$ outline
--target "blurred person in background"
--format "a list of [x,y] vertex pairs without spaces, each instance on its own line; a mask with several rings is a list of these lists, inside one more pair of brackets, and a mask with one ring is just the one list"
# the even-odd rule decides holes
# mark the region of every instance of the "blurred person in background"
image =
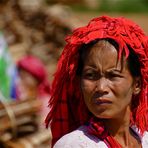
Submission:
[[14,100],[16,99],[16,90],[15,92],[16,82],[15,84],[17,77],[17,69],[15,64],[13,60],[12,59],[11,54],[9,52],[7,43],[4,34],[3,36],[3,32],[0,32],[0,96],[1,94],[0,101],[3,97],[3,101],[9,102]]
[[43,114],[42,119],[44,119],[47,114],[47,103],[50,97],[50,85],[48,79],[48,75],[45,67],[41,60],[40,60],[36,57],[31,55],[27,55],[18,61],[17,65],[18,71],[17,90],[17,95],[18,99],[22,100],[27,99],[40,99],[43,104],[42,111]]
[[102,17],[95,18],[90,21],[88,25],[74,30],[73,34],[66,39],[67,43],[59,61],[54,80],[52,85],[51,98],[49,102],[50,111],[46,119],[46,126],[50,125],[53,138],[52,141],[52,145],[56,148],[64,148],[68,147],[79,148],[99,148],[106,148],[137,147],[148,148],[148,67],[148,38],[139,26],[133,22],[122,17],[116,18],[112,18],[108,16],[100,16]]

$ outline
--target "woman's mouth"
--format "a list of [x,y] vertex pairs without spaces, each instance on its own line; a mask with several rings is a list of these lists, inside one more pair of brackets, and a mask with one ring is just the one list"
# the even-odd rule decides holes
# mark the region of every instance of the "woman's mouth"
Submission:
[[105,99],[107,98],[103,99],[105,98],[100,98],[98,99],[94,99],[94,103],[98,105],[111,104],[113,102],[109,100],[111,99]]

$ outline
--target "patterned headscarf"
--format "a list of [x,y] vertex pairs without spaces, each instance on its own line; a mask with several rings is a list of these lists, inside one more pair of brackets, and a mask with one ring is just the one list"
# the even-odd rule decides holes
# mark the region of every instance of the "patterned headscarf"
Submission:
[[129,51],[128,47],[130,46],[134,51],[138,57],[140,62],[140,66],[142,78],[142,89],[140,93],[136,99],[138,99],[138,108],[135,101],[131,103],[137,107],[132,110],[131,121],[131,125],[136,125],[142,135],[148,127],[148,121],[147,117],[148,113],[148,37],[144,33],[139,26],[129,20],[122,17],[116,18],[112,18],[108,16],[101,16],[91,20],[88,25],[74,30],[72,35],[66,38],[67,44],[64,49],[58,63],[57,71],[56,71],[54,80],[52,86],[51,94],[51,98],[49,102],[50,111],[46,119],[47,128],[50,123],[51,130],[53,135],[53,144],[62,136],[67,133],[75,129],[89,120],[90,115],[83,101],[83,98],[80,89],[80,82],[78,77],[76,73],[77,72],[79,57],[79,50],[82,45],[87,44],[94,40],[99,39],[104,39],[108,38],[112,39],[118,43],[119,47],[119,51],[118,53],[119,59],[124,51],[126,58],[129,56]]

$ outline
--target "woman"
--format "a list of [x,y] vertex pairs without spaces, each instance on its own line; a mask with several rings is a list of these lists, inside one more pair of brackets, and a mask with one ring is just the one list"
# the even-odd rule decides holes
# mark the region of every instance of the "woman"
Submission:
[[[58,63],[58,67],[53,84],[51,99],[49,103],[51,109],[46,119],[47,127],[50,122],[51,129],[53,136],[53,144],[55,148],[64,147],[102,147],[114,147],[118,148],[123,147],[148,147],[148,135],[147,131],[148,127],[148,102],[147,98],[148,86],[148,39],[138,25],[124,18],[112,18],[107,16],[104,16],[93,19],[87,26],[75,30],[71,36],[67,38],[67,44]],[[59,139],[60,139],[56,144],[54,143]]]
[[19,76],[20,78],[18,89],[18,97],[21,99],[28,99],[28,97],[37,98],[42,98],[46,96],[48,96],[49,98],[50,92],[50,85],[47,76],[47,72],[45,67],[43,63],[37,58],[31,55],[28,55],[19,60],[17,64]]
[[30,55],[27,55],[18,61],[17,65],[18,69],[18,73],[19,77],[17,85],[17,98],[21,100],[30,99],[40,99],[42,103],[41,112],[41,123],[42,121],[42,124],[45,119],[46,114],[47,116],[48,111],[47,104],[50,97],[50,86],[47,73],[46,68],[43,63],[39,59],[34,56]]

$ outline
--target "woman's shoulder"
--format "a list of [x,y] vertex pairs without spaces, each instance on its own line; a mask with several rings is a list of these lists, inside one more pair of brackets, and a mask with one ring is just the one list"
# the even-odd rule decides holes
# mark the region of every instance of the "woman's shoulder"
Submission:
[[87,126],[81,126],[81,127],[74,131],[70,133],[65,135],[57,141],[57,142],[54,146],[54,148],[81,148],[83,147],[88,148],[92,147],[90,148],[95,148],[99,147],[103,148],[107,148],[106,144],[102,141],[98,139],[98,138],[94,136],[89,134],[87,130]]
[[142,136],[140,133],[140,132],[136,126],[132,126],[131,128],[134,132],[134,134],[139,140],[140,138],[140,140],[142,144],[142,148],[148,148],[148,131],[145,131]]
[[[100,147],[103,148],[107,148],[107,145],[102,141],[96,137],[88,133],[88,129],[87,126],[81,126],[81,127],[74,131],[70,133],[65,135],[58,140],[54,146],[54,148],[83,148],[81,147],[86,148],[96,148]],[[142,146],[143,148],[147,148],[148,146],[148,132],[145,132],[143,136],[141,138],[142,142]]]
[[148,131],[144,132],[144,134],[142,138],[142,145],[144,148],[148,148]]

